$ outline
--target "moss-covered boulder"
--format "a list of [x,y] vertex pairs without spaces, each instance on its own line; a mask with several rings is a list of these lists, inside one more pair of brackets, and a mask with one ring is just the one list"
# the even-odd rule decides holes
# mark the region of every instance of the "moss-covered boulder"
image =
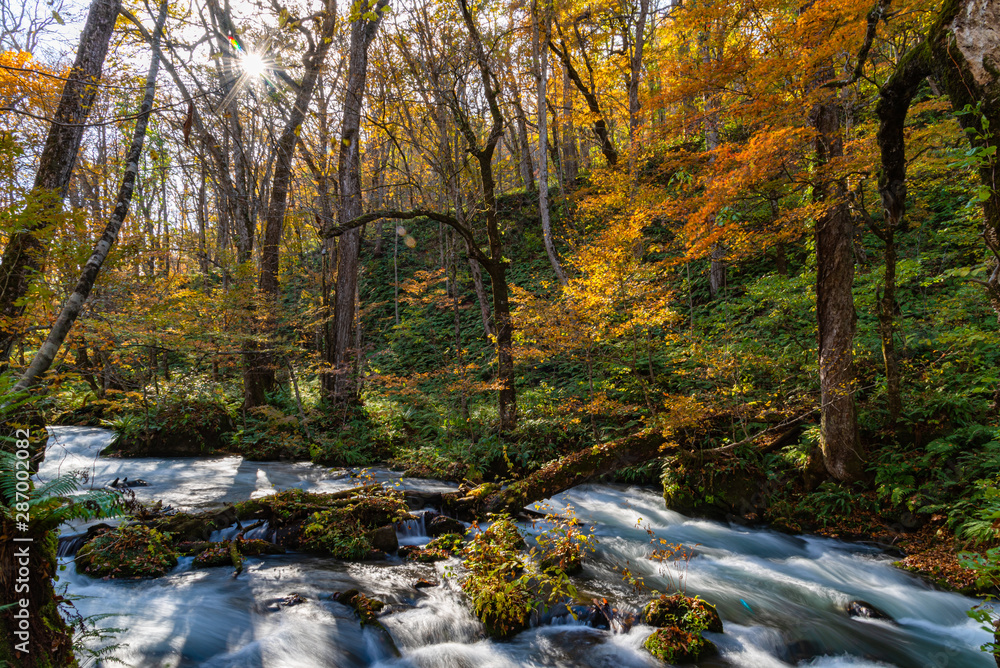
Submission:
[[131,413],[116,420],[112,425],[116,432],[115,439],[101,454],[128,457],[193,457],[231,450],[230,437],[235,430],[235,424],[227,408],[219,403],[208,401],[176,401],[159,404],[150,408],[148,413]]
[[139,525],[121,526],[114,530],[100,533],[83,545],[76,555],[76,564],[79,571],[93,577],[128,578],[159,577],[177,566],[178,554],[169,536],[149,527]]
[[369,597],[355,589],[351,589],[343,592],[338,592],[333,595],[334,600],[353,609],[357,615],[360,621],[362,626],[369,624],[379,624],[377,617],[378,613],[382,611],[385,606],[384,602],[374,598]]
[[689,597],[678,593],[669,596],[663,595],[649,602],[643,610],[643,617],[646,623],[652,626],[663,627],[675,626],[694,632],[706,631],[719,633],[723,632],[723,623],[714,605],[696,597]]
[[674,626],[660,628],[650,635],[644,643],[645,648],[655,657],[669,664],[678,664],[693,663],[716,651],[714,644],[702,636],[700,632],[693,632]]
[[[232,541],[225,540],[219,543],[215,543],[198,553],[194,560],[193,565],[198,568],[221,566],[232,564]],[[267,541],[252,539],[236,539],[235,546],[237,552],[243,556],[256,556],[264,554],[282,554],[286,551],[281,547]]]
[[442,515],[437,515],[430,520],[427,524],[427,534],[434,537],[450,534],[457,534],[464,535],[466,531],[466,526],[459,520]]
[[324,554],[338,559],[357,560],[366,558],[374,548],[368,535],[361,523],[343,513],[334,510],[315,513],[304,525],[298,542],[300,549]]
[[237,521],[237,514],[231,506],[221,510],[197,513],[177,513],[156,518],[142,522],[162,533],[169,533],[176,542],[194,542],[207,541],[213,531],[220,530],[232,525]]
[[298,543],[300,549],[320,553],[340,559],[365,559],[376,549],[373,540],[380,528],[412,517],[402,497],[396,493],[380,493],[373,495],[349,498],[333,504],[326,510],[315,512],[302,522]]

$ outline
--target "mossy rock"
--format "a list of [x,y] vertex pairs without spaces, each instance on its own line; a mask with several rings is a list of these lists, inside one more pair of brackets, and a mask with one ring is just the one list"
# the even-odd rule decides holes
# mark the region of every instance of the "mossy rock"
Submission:
[[464,535],[467,529],[465,525],[459,520],[442,515],[437,515],[430,520],[427,525],[427,534],[434,537],[450,534],[457,534]]
[[304,523],[298,543],[300,548],[307,551],[321,553],[334,558],[348,560],[362,560],[374,549],[362,524],[336,510],[316,513]]
[[263,518],[277,527],[301,520],[316,512],[327,509],[333,501],[328,495],[306,492],[300,489],[293,488],[270,495],[237,503],[233,507],[237,518],[243,521]]
[[[232,564],[232,555],[230,551],[230,541],[226,540],[216,544],[202,551],[195,557],[193,565],[198,568],[221,566]],[[263,554],[282,554],[286,551],[282,547],[270,542],[256,539],[236,540],[237,549],[240,555],[247,556],[257,556]]]
[[404,545],[399,548],[398,555],[408,560],[423,563],[429,563],[445,560],[459,553],[461,549],[461,542],[452,543],[448,542],[439,542],[439,539],[434,539],[427,544],[422,546],[416,545]]
[[148,525],[162,533],[169,534],[175,542],[194,542],[207,541],[213,531],[225,528],[236,522],[237,516],[232,508],[228,507],[222,510],[203,513],[177,513],[148,522]]
[[369,597],[355,589],[351,589],[343,592],[338,592],[333,595],[334,600],[353,609],[360,620],[362,626],[369,624],[380,624],[377,620],[377,615],[385,606],[383,601]]
[[149,527],[139,525],[121,526],[114,530],[100,533],[83,545],[75,556],[78,571],[94,577],[119,578],[138,578],[163,576],[177,565],[179,555],[171,542],[169,536]]
[[643,615],[646,623],[652,626],[663,627],[678,627],[687,631],[696,632],[706,631],[718,633],[723,632],[723,623],[714,605],[696,597],[689,597],[679,593],[669,596],[663,595],[649,602],[644,608]]
[[678,664],[693,663],[716,651],[715,645],[703,637],[700,632],[693,632],[673,626],[657,629],[644,643],[645,648],[655,657],[669,664]]
[[520,551],[524,546],[524,541],[519,529],[510,517],[501,516],[488,529],[476,535],[464,550],[465,558],[463,564],[469,573],[462,583],[462,589],[471,598],[474,615],[482,622],[489,636],[499,639],[508,638],[527,628],[532,610],[540,603],[529,587],[530,579],[523,578],[524,564]]
[[364,497],[352,504],[314,513],[303,524],[298,546],[305,550],[322,553],[335,558],[353,560],[366,558],[373,550],[372,536],[374,530],[411,517],[404,501],[396,495]]
[[460,551],[464,543],[463,535],[455,533],[449,533],[437,537],[428,542],[424,549],[439,549],[450,554],[455,554]]
[[377,485],[372,489],[359,487],[355,496],[344,496],[344,492],[329,494],[316,494],[294,489],[236,504],[234,510],[239,520],[262,519],[267,520],[276,533],[275,543],[347,560],[365,559],[374,549],[372,540],[378,530],[402,520],[412,518],[401,494],[386,493]]
[[231,450],[230,436],[235,430],[235,424],[226,407],[218,403],[206,401],[168,403],[154,407],[149,414],[129,414],[116,421],[113,426],[117,432],[115,438],[101,454],[128,457],[193,457]]

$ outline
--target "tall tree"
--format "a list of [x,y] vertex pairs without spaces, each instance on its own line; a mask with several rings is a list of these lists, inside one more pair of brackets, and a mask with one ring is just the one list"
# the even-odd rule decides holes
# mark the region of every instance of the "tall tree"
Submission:
[[[340,142],[338,175],[340,188],[340,202],[337,216],[342,223],[361,216],[363,205],[360,165],[360,121],[368,70],[368,49],[375,35],[389,0],[358,0],[353,10],[359,14],[352,24],[348,60],[347,82]],[[337,280],[334,307],[334,346],[335,398],[342,400],[357,392],[351,379],[349,349],[354,324],[361,232],[358,227],[344,233],[338,244]]]
[[468,255],[488,272],[492,289],[497,365],[498,398],[500,430],[507,433],[516,426],[517,413],[513,350],[513,322],[511,317],[509,287],[505,276],[509,260],[504,257],[497,209],[496,190],[492,161],[504,128],[504,120],[499,104],[499,81],[494,72],[487,53],[487,48],[467,0],[459,0],[462,18],[467,30],[469,43],[488,111],[489,124],[485,139],[481,139],[476,121],[465,109],[456,91],[450,91],[451,110],[469,151],[477,163],[482,197],[477,213],[485,218],[488,253],[483,250],[471,226],[452,215],[427,209],[376,211],[348,220],[342,220],[337,227],[325,231],[324,236],[341,236],[379,218],[410,220],[424,218],[452,227],[464,240]]
[[43,205],[26,228],[14,233],[5,248],[0,263],[0,362],[7,362],[13,342],[21,335],[19,320],[25,309],[24,298],[35,276],[44,270],[46,250],[42,235],[66,195],[88,117],[95,100],[110,40],[120,8],[120,0],[93,0],[81,37],[74,63],[68,76],[41,156],[31,195]]
[[73,292],[66,301],[46,340],[36,353],[31,363],[14,388],[15,392],[27,389],[35,384],[51,365],[90,293],[102,266],[117,238],[128,213],[137,174],[150,114],[155,96],[156,81],[161,55],[159,46],[161,34],[167,13],[167,1],[162,0],[153,34],[152,57],[145,83],[145,93],[138,112],[132,140],[126,159],[125,172],[121,183],[115,208],[101,238],[96,245]]
[[539,0],[535,3],[532,25],[532,54],[536,73],[537,89],[536,97],[538,120],[538,189],[539,211],[542,225],[544,246],[551,265],[560,285],[566,286],[567,280],[559,261],[552,237],[550,214],[548,196],[548,141],[546,96],[548,79],[548,51],[545,47],[549,37],[550,11],[545,0]]

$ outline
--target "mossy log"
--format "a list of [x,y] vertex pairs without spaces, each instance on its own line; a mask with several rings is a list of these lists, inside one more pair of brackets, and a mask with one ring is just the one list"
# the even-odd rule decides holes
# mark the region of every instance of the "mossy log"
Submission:
[[542,500],[611,472],[644,463],[661,456],[671,447],[661,431],[651,429],[606,443],[596,445],[567,456],[544,467],[520,481],[514,483],[504,489],[499,489],[494,485],[483,485],[478,488],[442,495],[443,507],[460,517],[471,518],[482,517],[491,513],[516,513],[529,504]]

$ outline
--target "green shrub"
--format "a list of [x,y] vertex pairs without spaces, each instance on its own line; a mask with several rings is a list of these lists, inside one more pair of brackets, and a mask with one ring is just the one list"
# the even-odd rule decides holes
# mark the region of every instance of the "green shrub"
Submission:
[[473,610],[491,636],[497,638],[509,637],[528,627],[531,611],[538,606],[529,588],[532,578],[524,573],[525,563],[519,552],[525,542],[513,520],[508,516],[499,516],[488,529],[476,535],[466,547],[464,565],[468,573],[462,584],[462,590],[472,599]]
[[647,624],[659,627],[679,627],[691,632],[697,632],[706,631],[719,633],[723,632],[723,625],[719,614],[714,606],[697,597],[689,597],[680,593],[669,595],[662,595],[658,598],[651,601],[644,607],[643,615]]

